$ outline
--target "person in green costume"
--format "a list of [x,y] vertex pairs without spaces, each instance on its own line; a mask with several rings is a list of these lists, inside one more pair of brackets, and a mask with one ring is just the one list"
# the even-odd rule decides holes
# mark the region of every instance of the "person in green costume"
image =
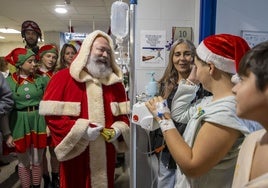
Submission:
[[16,72],[6,78],[13,94],[14,106],[10,114],[10,126],[11,134],[7,139],[7,147],[14,148],[18,158],[18,172],[22,187],[24,188],[33,187],[40,187],[42,174],[42,170],[41,165],[44,148],[46,147],[47,138],[46,131],[46,124],[43,116],[39,115],[38,111],[40,102],[47,84],[47,79],[41,76],[35,74],[36,65],[35,54],[32,50],[23,48],[16,48],[9,53],[5,58],[8,62],[16,67]]

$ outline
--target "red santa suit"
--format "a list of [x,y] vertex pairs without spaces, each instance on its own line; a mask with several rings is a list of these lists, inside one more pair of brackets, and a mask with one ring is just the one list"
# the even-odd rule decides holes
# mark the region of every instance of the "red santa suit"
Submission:
[[[40,104],[39,113],[45,115],[46,121],[51,132],[52,142],[56,147],[55,152],[59,161],[61,161],[60,174],[60,181],[61,187],[69,188],[89,188],[91,187],[110,188],[114,187],[114,175],[116,155],[116,151],[122,152],[128,150],[129,134],[129,121],[128,114],[130,110],[129,102],[122,82],[122,72],[115,62],[114,53],[111,51],[111,64],[113,72],[107,79],[98,79],[94,78],[83,69],[87,62],[91,47],[94,40],[97,36],[104,36],[109,42],[112,50],[113,42],[107,34],[101,31],[95,31],[89,34],[83,42],[79,53],[71,65],[69,69],[65,69],[55,74],[50,81],[45,92],[43,99]],[[121,135],[114,142],[107,142],[101,134],[95,141],[88,141],[83,137],[90,123],[97,123],[102,125],[107,128],[116,128],[121,131]]]

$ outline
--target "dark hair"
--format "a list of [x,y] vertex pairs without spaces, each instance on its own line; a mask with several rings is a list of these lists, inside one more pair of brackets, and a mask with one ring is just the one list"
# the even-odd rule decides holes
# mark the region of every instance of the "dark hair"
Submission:
[[160,93],[159,94],[163,97],[167,97],[173,89],[173,88],[177,86],[177,82],[179,78],[178,72],[174,66],[173,61],[173,57],[176,46],[183,43],[187,45],[192,53],[193,60],[194,62],[195,52],[196,54],[196,49],[194,45],[191,41],[183,39],[182,39],[175,40],[170,49],[169,56],[169,61],[164,73],[162,77],[159,81],[160,85],[160,90],[159,88]]
[[239,64],[238,71],[238,75],[248,77],[250,70],[256,77],[256,84],[257,88],[263,91],[268,83],[268,41],[265,41],[255,46],[249,51],[244,55]]
[[0,59],[0,70],[1,72],[5,72],[8,68],[8,62],[4,59],[6,58],[1,56]]
[[67,43],[65,43],[62,47],[60,52],[60,56],[59,67],[56,69],[60,70],[63,69],[67,67],[66,63],[64,59],[64,56],[67,48],[70,47],[75,51],[76,54],[77,52],[77,50],[75,46],[71,44]]

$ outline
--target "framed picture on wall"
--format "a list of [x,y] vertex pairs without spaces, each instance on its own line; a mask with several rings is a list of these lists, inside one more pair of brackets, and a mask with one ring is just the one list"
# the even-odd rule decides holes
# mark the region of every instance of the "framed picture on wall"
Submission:
[[251,48],[260,43],[268,40],[268,31],[254,31],[242,30],[241,33],[242,38],[244,38],[248,43]]

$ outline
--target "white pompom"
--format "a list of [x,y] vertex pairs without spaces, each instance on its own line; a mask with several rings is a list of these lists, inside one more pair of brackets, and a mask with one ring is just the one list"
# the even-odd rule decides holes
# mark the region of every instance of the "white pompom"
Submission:
[[238,74],[236,72],[236,74],[232,76],[231,81],[233,84],[236,84],[240,82],[241,80]]

